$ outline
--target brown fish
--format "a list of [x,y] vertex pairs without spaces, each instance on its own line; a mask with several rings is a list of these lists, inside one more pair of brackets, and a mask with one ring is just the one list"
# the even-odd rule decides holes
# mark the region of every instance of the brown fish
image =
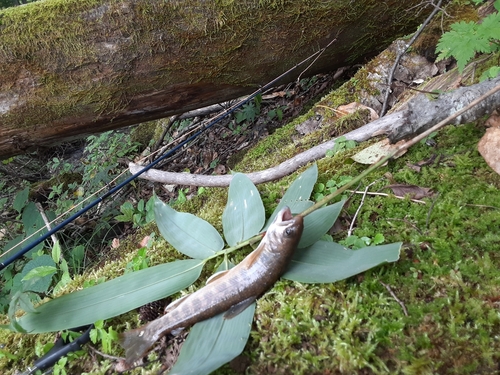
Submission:
[[297,216],[293,217],[289,208],[285,207],[278,214],[273,222],[269,227],[259,246],[240,263],[232,269],[216,274],[209,279],[206,286],[197,291],[174,302],[166,308],[165,315],[139,328],[125,332],[120,336],[120,341],[126,352],[126,363],[129,365],[145,356],[155,342],[162,336],[175,330],[182,329],[226,311],[225,318],[231,318],[237,315],[271,287],[286,269],[292,257],[301,237],[303,229],[303,216]]

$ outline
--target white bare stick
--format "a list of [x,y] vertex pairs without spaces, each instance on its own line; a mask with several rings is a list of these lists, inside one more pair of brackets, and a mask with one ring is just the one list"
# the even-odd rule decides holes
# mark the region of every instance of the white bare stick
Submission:
[[350,226],[348,230],[347,237],[349,237],[351,236],[354,225],[354,224],[362,206],[364,203],[364,201],[370,187],[371,186],[377,182],[378,180],[372,182],[368,185],[363,193],[362,199],[351,222]]
[[[292,173],[302,166],[324,157],[327,151],[334,147],[336,138],[314,147],[295,156],[283,162],[277,166],[261,171],[247,174],[254,184],[258,184],[278,179],[283,177]],[[228,186],[232,178],[232,175],[215,176],[191,174],[187,173],[177,173],[151,169],[140,176],[142,178],[161,183],[179,185],[221,187]],[[360,142],[367,140],[377,135],[382,135],[395,126],[398,122],[402,122],[403,116],[401,112],[385,116],[385,117],[365,125],[344,135],[345,139]],[[134,163],[129,163],[129,169],[131,173],[135,174],[143,168],[142,166]]]

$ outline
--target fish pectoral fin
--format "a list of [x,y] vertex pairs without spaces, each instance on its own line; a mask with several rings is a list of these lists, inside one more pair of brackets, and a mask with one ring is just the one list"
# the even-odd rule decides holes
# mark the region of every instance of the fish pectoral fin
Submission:
[[256,300],[256,296],[252,296],[234,305],[228,310],[226,312],[224,315],[225,320],[226,319],[231,319],[233,318],[242,312]]
[[223,270],[225,271],[221,271],[217,272],[211,276],[207,279],[206,284],[208,284],[222,277],[227,274],[228,271],[229,273],[229,270]]
[[180,334],[184,329],[184,327],[180,327],[178,328],[177,328],[171,331],[170,333],[172,336],[176,336]]
[[190,296],[190,294],[188,294],[178,299],[173,301],[168,305],[165,307],[164,312],[166,314],[179,306],[186,298]]

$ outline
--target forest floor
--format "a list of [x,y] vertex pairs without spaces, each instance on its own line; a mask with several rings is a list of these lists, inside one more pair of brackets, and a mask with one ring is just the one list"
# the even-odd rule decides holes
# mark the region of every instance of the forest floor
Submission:
[[[383,236],[385,243],[404,242],[398,262],[380,266],[343,281],[329,284],[307,284],[281,280],[258,301],[250,338],[243,354],[214,373],[224,374],[500,374],[500,177],[485,162],[477,150],[477,143],[485,131],[484,120],[469,124],[447,127],[432,136],[432,141],[418,143],[404,155],[369,175],[355,191],[362,192],[369,186],[369,193],[389,193],[384,195],[350,193],[337,223],[329,233],[335,242],[346,240],[348,228],[353,227],[353,235],[365,240]],[[200,173],[251,172],[274,166],[303,150],[367,122],[363,114],[334,121],[305,135],[298,130],[305,121],[322,113],[321,104],[329,101],[339,103],[341,95],[350,94],[342,104],[347,104],[365,89],[366,72],[360,71],[340,88],[304,110],[303,105],[334,85],[333,75],[318,76],[293,86],[280,88],[275,98],[248,105],[241,121],[233,118],[215,128],[168,162],[164,169]],[[148,263],[152,265],[183,258],[163,241],[154,222],[135,228],[127,222],[117,238],[119,245],[104,244],[87,269],[66,287],[67,291],[79,288],[84,281],[115,277],[125,269],[137,251],[137,243],[152,233],[156,234],[157,244],[148,249]],[[175,189],[141,180],[132,192],[133,200],[148,199],[154,190],[164,200],[177,199],[174,209],[195,214],[221,229],[221,216],[227,197],[227,188],[209,188],[179,187]],[[0,355],[0,368],[6,373],[15,374],[31,365],[41,346],[54,341],[54,335],[22,335],[2,331],[0,338],[5,350],[16,354],[16,360]],[[372,141],[316,161],[320,175],[312,199],[320,197],[326,186],[338,186],[343,179],[358,175],[367,167],[354,162],[351,157]],[[114,370],[114,359],[91,349],[87,354],[66,366],[67,373],[111,374]],[[307,166],[290,176],[258,186],[267,214],[271,213],[288,186]],[[182,337],[159,344],[152,358],[159,354],[162,360],[130,373],[155,373],[171,363],[182,342]],[[136,326],[145,314],[134,311],[110,320],[105,323],[121,333],[129,325]],[[389,187],[397,184],[428,192],[420,197],[408,195],[399,200]],[[116,342],[109,353],[118,356],[124,354]],[[200,287],[212,270],[208,269],[194,286]],[[235,256],[235,263],[248,253],[243,251]],[[178,200],[180,190],[186,199]]]

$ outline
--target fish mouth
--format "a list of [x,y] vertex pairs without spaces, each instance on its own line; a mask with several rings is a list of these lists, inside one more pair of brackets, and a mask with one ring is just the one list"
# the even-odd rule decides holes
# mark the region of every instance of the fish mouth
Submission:
[[287,206],[286,206],[279,212],[278,217],[280,222],[288,221],[294,218],[289,207]]

